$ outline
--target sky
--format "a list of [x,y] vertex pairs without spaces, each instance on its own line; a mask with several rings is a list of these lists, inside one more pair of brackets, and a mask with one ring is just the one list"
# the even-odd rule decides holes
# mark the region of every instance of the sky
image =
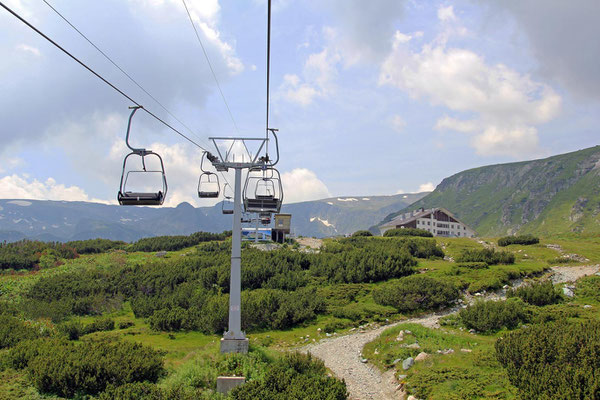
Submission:
[[[600,23],[600,2],[593,0],[497,0],[433,1],[399,0],[273,0],[271,55],[270,127],[279,128],[280,168],[287,203],[335,196],[386,195],[433,190],[444,178],[464,170],[486,165],[540,158],[598,145],[600,118]],[[213,136],[263,137],[265,130],[266,94],[266,1],[186,0],[226,101],[222,98],[181,0],[47,1],[153,96],[146,94],[80,36],[42,0],[0,0],[137,101],[202,146],[214,152],[207,138]],[[0,198],[94,201],[115,204],[125,155],[125,135],[130,103],[4,10],[0,8]],[[174,206],[185,201],[201,207],[215,202],[196,197],[202,151],[141,111],[133,120],[131,144],[153,150],[163,156],[169,187],[166,206]]]

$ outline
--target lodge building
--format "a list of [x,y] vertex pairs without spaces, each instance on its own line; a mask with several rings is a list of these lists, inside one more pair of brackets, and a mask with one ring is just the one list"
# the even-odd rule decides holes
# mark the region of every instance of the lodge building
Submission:
[[440,208],[424,209],[423,208],[407,213],[402,213],[391,221],[379,227],[382,235],[388,230],[399,228],[414,228],[426,230],[430,232],[435,236],[448,237],[475,237],[477,234],[473,229],[457,219],[454,215],[444,208]]

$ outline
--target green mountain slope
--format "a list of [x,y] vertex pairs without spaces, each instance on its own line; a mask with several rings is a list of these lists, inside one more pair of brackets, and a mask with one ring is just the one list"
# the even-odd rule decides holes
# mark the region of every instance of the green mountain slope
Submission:
[[600,233],[600,145],[591,148],[538,160],[481,167],[461,172],[443,180],[434,191],[409,207],[387,216],[381,223],[389,221],[400,213],[419,208],[445,207],[483,236],[501,235],[516,233],[533,233],[545,235],[563,234],[567,232],[579,232],[593,234]]

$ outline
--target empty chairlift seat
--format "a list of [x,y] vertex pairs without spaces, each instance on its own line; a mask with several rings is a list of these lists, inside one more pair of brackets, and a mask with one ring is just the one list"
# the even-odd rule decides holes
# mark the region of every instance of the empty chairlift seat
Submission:
[[[127,129],[126,142],[131,151],[124,159],[119,191],[117,197],[120,205],[147,206],[158,206],[163,204],[168,190],[164,166],[162,158],[156,153],[150,150],[139,148],[134,148],[128,143],[132,118],[136,111],[141,107],[131,107],[133,110],[130,116]],[[160,178],[160,188],[156,191],[144,191],[131,189],[133,176],[156,176],[157,174]],[[135,158],[140,157],[141,164],[141,168],[129,169],[131,161],[127,162],[132,156]],[[149,170],[146,166],[147,158],[158,160],[159,169]]]
[[272,167],[260,167],[250,169],[244,186],[243,197],[245,211],[249,213],[279,213],[283,199],[283,191],[279,171]]

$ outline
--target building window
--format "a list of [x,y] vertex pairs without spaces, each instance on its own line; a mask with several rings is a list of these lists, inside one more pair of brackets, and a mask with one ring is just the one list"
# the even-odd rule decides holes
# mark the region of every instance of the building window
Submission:
[[429,221],[426,223],[429,225],[431,225],[431,222]]

